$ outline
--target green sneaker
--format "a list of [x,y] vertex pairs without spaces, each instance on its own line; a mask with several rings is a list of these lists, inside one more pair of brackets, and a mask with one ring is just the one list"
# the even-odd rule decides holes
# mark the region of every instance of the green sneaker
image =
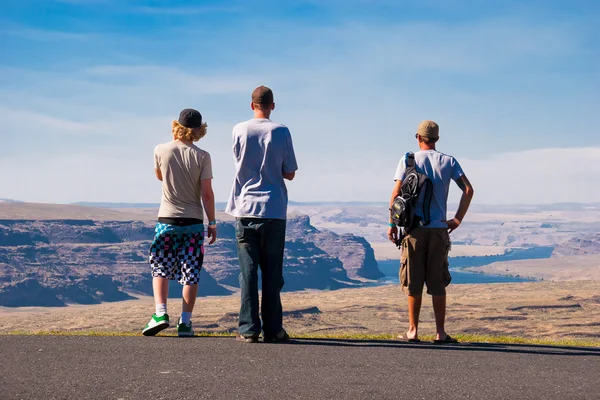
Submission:
[[157,316],[156,314],[153,314],[151,319],[141,333],[145,336],[154,336],[163,330],[170,326],[168,313],[161,316]]
[[179,337],[187,337],[194,336],[194,332],[192,328],[192,323],[186,324],[182,322],[180,317],[178,321],[177,326],[177,332]]

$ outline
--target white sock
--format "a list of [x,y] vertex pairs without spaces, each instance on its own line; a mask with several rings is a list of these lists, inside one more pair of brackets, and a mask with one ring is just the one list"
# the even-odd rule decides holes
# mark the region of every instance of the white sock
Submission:
[[165,315],[167,312],[167,305],[166,303],[162,303],[160,304],[156,304],[155,314],[159,317]]
[[187,325],[189,325],[191,321],[191,318],[192,312],[182,312],[181,315],[181,322]]

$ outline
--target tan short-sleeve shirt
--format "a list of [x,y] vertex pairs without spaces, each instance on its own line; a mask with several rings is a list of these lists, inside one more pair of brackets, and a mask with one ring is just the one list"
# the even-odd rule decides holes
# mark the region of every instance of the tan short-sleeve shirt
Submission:
[[154,151],[154,167],[162,172],[162,197],[158,217],[181,218],[192,218],[203,219],[203,209],[201,199],[201,180],[213,178],[210,154],[194,145],[190,145],[177,141],[157,145]]

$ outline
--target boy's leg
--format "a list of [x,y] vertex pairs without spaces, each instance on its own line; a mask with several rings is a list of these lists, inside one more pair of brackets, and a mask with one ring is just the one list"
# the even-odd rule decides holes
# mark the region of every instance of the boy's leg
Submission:
[[238,256],[240,267],[240,272],[239,279],[241,291],[241,301],[238,326],[238,330],[239,334],[245,337],[258,337],[261,331],[261,323],[259,315],[258,278],[260,239],[260,235],[258,231],[259,226],[263,223],[263,220],[258,218],[236,218],[236,232]]
[[448,254],[450,246],[450,239],[447,230],[443,229],[429,229],[430,238],[429,242],[427,279],[428,293],[432,295],[432,301],[434,312],[436,327],[436,340],[445,340],[447,336],[445,329],[446,305],[446,288],[452,279],[448,267]]
[[433,295],[432,300],[435,318],[436,328],[436,340],[444,340],[447,335],[445,331],[445,325],[446,303],[446,296],[438,295]]
[[182,289],[182,311],[181,316],[177,324],[177,332],[179,337],[186,336],[194,336],[191,319],[193,310],[197,296],[198,284],[190,284],[188,285],[184,285]]
[[408,305],[409,325],[409,329],[407,333],[407,339],[413,339],[418,338],[418,326],[422,301],[422,296],[414,296],[408,295]]
[[283,262],[285,243],[286,220],[272,219],[266,222],[262,228],[260,263],[262,274],[262,302],[261,307],[263,323],[263,333],[266,340],[272,339],[283,332],[282,319],[282,307],[280,295],[281,290],[284,284],[283,271]]
[[203,239],[204,239],[203,225],[189,229],[196,229],[196,232],[183,234],[181,239],[177,256],[179,265],[179,283],[183,285],[182,292],[182,312],[192,312],[194,307],[197,295],[199,279],[203,263],[204,253]]
[[168,279],[173,278],[174,270],[176,268],[175,261],[175,257],[172,244],[172,237],[168,231],[172,228],[167,224],[157,223],[155,230],[156,234],[150,249],[149,261],[152,268],[152,274],[153,278],[152,282],[156,311],[142,332],[146,336],[153,336],[162,330],[169,327],[169,317],[166,311],[166,306],[168,294]]
[[417,339],[420,313],[422,302],[422,293],[425,281],[425,273],[427,266],[427,229],[423,228],[415,228],[408,233],[403,241],[401,259],[401,272],[400,276],[402,289],[408,294],[408,306],[409,328],[406,334],[407,339]]
[[150,248],[149,260],[152,270],[153,282],[152,280],[154,298],[157,309],[159,305],[166,305],[168,296],[168,280],[174,278],[177,267],[177,263],[174,244],[175,237],[172,233],[172,226],[158,222],[155,228],[156,234]]
[[187,232],[181,236],[180,245],[178,253],[178,261],[180,265],[180,276],[179,283],[183,284],[182,291],[182,311],[180,320],[178,321],[177,330],[179,336],[193,336],[191,318],[197,296],[199,279],[203,262],[204,252],[203,242],[204,232],[203,224],[198,226],[188,227],[194,232]]
[[182,289],[182,312],[187,312],[192,313],[193,311],[197,296],[198,284],[191,284],[189,285],[184,285]]
[[166,304],[168,296],[168,279],[163,277],[154,276],[152,281],[155,305]]
[[[155,314],[157,317],[161,317],[167,314],[167,310],[168,286],[168,279],[161,277],[153,277],[153,292],[155,303]],[[168,320],[168,314],[167,317]]]

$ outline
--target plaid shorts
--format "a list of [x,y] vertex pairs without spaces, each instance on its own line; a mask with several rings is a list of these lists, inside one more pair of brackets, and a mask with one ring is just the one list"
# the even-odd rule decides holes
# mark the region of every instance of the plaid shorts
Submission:
[[155,228],[155,236],[150,248],[149,262],[151,263],[153,277],[163,277],[172,280],[176,280],[183,285],[197,284],[203,262],[204,252],[203,240],[204,236],[204,224],[199,224],[184,226],[177,226],[158,222]]

